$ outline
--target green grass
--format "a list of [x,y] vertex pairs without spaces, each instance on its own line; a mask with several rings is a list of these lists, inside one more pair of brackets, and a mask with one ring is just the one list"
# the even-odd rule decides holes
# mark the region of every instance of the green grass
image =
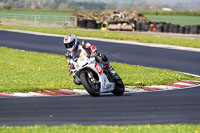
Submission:
[[[79,89],[83,89],[83,86],[78,86],[73,83],[73,76],[69,77],[68,68],[67,62],[64,56],[52,54],[32,52],[11,49],[4,47],[0,47],[0,92],[20,92],[37,91],[41,91],[45,89],[59,89],[63,88],[70,89],[78,88]],[[157,84],[157,85],[162,84],[170,84],[175,82],[179,80],[200,80],[199,78],[194,77],[190,76],[164,69],[148,68],[141,66],[131,65],[116,63],[112,62],[111,64],[123,80],[125,85],[138,86],[143,86]]]
[[0,29],[11,29],[22,30],[38,32],[47,33],[64,35],[69,34],[74,34],[81,37],[88,37],[103,38],[107,39],[124,40],[128,41],[126,40],[141,42],[146,43],[163,44],[188,47],[196,48],[200,48],[200,39],[181,38],[167,37],[156,36],[148,35],[142,35],[126,33],[114,32],[93,31],[81,30],[74,28],[66,28],[68,29],[60,28],[44,28],[28,27],[16,26],[0,25]]
[[200,12],[199,11],[195,12],[181,11],[169,11],[171,12],[167,11],[140,11],[140,13],[142,13],[144,15],[163,15],[178,16],[200,16]]
[[199,133],[200,131],[200,125],[145,125],[139,126],[141,125],[135,126],[83,126],[73,125],[69,125],[67,126],[38,126],[18,127],[0,127],[0,132],[3,133]]
[[153,22],[166,22],[174,24],[187,25],[200,25],[200,16],[177,16],[161,15],[144,15],[146,16]]
[[[62,26],[65,22],[70,20],[71,19],[66,16],[72,16],[72,13],[70,12],[52,11],[36,10],[0,10],[0,17],[2,22],[4,23],[8,23],[11,25],[15,25],[19,24],[28,26],[32,26],[37,24],[41,24],[45,25],[49,24],[53,25]],[[12,19],[14,18],[15,20]]]

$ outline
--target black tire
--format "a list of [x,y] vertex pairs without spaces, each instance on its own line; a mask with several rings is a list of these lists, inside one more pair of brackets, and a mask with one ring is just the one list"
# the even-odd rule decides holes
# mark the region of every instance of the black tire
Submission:
[[197,34],[198,32],[198,25],[193,25],[192,27],[191,25],[190,34]]
[[179,34],[180,33],[184,34],[185,32],[185,27],[184,26],[180,26],[179,30]]
[[185,28],[185,34],[189,34],[190,32],[190,26],[186,25]]
[[163,27],[163,32],[169,32],[169,24],[164,24]]
[[197,34],[200,34],[200,25],[198,25],[198,29]]
[[102,23],[96,23],[96,25],[97,29],[101,29],[101,27]]
[[144,26],[142,27],[143,31],[148,31],[149,29],[149,24],[151,23],[145,23],[141,26]]
[[172,33],[173,32],[174,33],[178,33],[179,31],[179,29],[180,25],[173,25]]
[[134,19],[130,19],[129,22],[129,24],[132,24],[136,25],[136,21]]
[[97,20],[87,20],[87,28],[92,29],[96,29],[97,28],[96,21]]
[[125,90],[124,85],[122,81],[123,80],[117,80],[115,83],[115,88],[112,92],[115,96],[119,96],[123,95]]
[[84,72],[80,74],[80,76],[81,82],[88,93],[92,96],[96,97],[100,95],[100,86],[98,90],[95,90],[91,85],[89,82],[90,79],[89,78],[86,72]]
[[156,30],[157,28],[156,32],[163,32],[163,24],[158,24],[157,26],[156,24]]
[[87,20],[78,20],[78,26],[82,28],[87,28]]
[[169,28],[169,32],[172,33],[173,31],[173,24],[170,24]]
[[118,24],[118,22],[116,21],[107,21],[108,25],[111,24]]
[[135,30],[137,31],[141,31],[142,29],[142,23],[138,22],[136,22],[136,25]]

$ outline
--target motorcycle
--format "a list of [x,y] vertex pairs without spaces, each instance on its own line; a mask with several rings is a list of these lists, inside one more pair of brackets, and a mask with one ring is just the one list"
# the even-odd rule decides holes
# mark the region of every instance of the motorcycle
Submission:
[[81,47],[76,53],[70,61],[70,64],[73,64],[73,69],[70,69],[70,76],[73,72],[74,78],[74,82],[79,85],[81,85],[82,84],[86,90],[90,95],[95,97],[100,96],[100,93],[105,93],[112,92],[115,96],[119,96],[123,95],[125,88],[124,90],[124,85],[121,78],[119,76],[115,71],[110,71],[116,74],[114,74],[114,76],[111,81],[108,77],[108,75],[104,69],[102,63],[97,60],[96,56],[92,56],[88,57],[88,55],[85,50]]

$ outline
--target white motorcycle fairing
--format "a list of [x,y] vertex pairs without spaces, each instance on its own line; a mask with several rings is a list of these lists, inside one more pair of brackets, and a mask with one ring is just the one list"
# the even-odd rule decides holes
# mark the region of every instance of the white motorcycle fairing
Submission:
[[92,57],[88,58],[88,55],[84,49],[80,46],[79,47],[80,55],[73,60],[70,60],[70,63],[74,64],[75,69],[72,69],[71,72],[78,77],[80,77],[81,72],[87,72],[88,76],[88,77],[92,78],[90,77],[92,76],[90,72],[94,72],[99,77],[96,79],[92,79],[93,80],[97,80],[94,82],[99,83],[100,83],[100,93],[112,92],[115,88],[115,84],[114,82],[110,82],[107,77],[103,70],[103,69],[100,65],[95,59],[95,57]]

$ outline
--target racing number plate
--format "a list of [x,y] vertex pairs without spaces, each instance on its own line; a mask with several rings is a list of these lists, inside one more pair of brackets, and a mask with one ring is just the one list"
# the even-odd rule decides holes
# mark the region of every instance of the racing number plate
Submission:
[[95,67],[99,74],[100,75],[101,75],[103,70],[102,67],[101,67],[96,63],[95,62]]

